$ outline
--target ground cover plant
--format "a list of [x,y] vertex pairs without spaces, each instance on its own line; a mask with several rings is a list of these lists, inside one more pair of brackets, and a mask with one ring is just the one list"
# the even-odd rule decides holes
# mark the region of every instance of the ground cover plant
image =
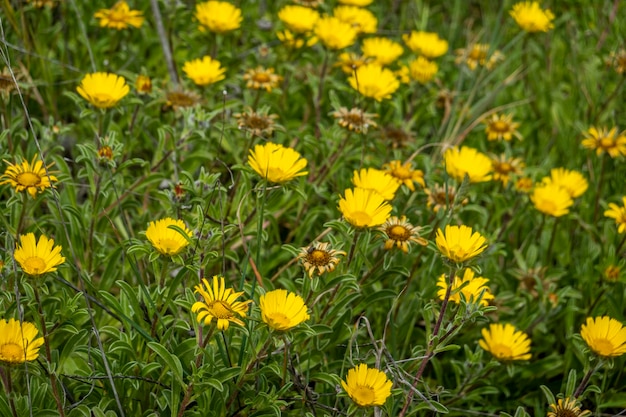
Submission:
[[624,100],[626,65],[624,6],[618,0],[542,2],[353,0],[135,1],[6,0],[0,15],[0,155],[1,236],[0,281],[0,416],[377,416],[466,415],[563,417],[623,415],[626,411],[625,373],[626,131]]

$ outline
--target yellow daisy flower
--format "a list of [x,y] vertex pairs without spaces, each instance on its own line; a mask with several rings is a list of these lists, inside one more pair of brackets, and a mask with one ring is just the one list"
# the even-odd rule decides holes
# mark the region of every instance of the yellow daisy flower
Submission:
[[530,198],[536,209],[545,214],[555,217],[560,217],[569,213],[569,207],[573,206],[573,201],[566,189],[556,184],[544,184],[534,188]]
[[344,73],[349,75],[354,74],[355,70],[371,62],[372,62],[372,58],[366,56],[362,56],[352,52],[342,52],[337,58],[337,62],[333,65],[336,67],[340,67]]
[[486,239],[479,232],[473,232],[472,228],[464,225],[458,226],[447,225],[444,232],[439,228],[436,235],[436,245],[443,256],[453,262],[460,263],[467,261],[481,254],[487,247]]
[[406,216],[401,216],[400,218],[393,216],[377,229],[384,233],[386,239],[384,247],[386,250],[390,250],[394,247],[401,249],[404,253],[408,253],[409,249],[409,244],[412,242],[417,243],[425,247],[428,243],[425,239],[419,236],[419,234],[421,227],[414,226],[406,220]]
[[[475,277],[475,273],[472,269],[468,268],[464,271],[463,277],[456,275],[452,284],[451,293],[449,300],[457,304],[461,304],[461,294],[467,303],[474,303],[481,297],[480,306],[487,306],[490,300],[495,298],[487,284],[489,280],[483,277]],[[443,273],[439,278],[437,284],[439,288],[437,294],[440,300],[444,300],[448,285],[448,277]]]
[[598,156],[602,155],[606,151],[610,157],[615,158],[621,156],[626,156],[626,132],[617,133],[617,127],[610,129],[604,127],[602,128],[590,127],[585,135],[586,137],[582,142],[583,147],[588,149],[595,150]]
[[325,47],[332,50],[337,50],[346,48],[354,43],[359,32],[351,25],[334,17],[325,16],[318,20],[314,27],[314,34]]
[[480,65],[490,70],[500,61],[501,61],[506,57],[498,50],[494,50],[489,56],[490,44],[476,43],[465,48],[460,48],[454,51],[456,56],[455,61],[456,65],[463,63],[471,70],[475,70]]
[[592,415],[591,411],[587,410],[582,411],[577,402],[575,398],[570,398],[568,397],[564,399],[558,399],[557,404],[549,404],[550,412],[549,410],[546,417],[586,417]]
[[270,93],[273,88],[277,88],[283,77],[275,74],[273,68],[266,68],[259,66],[256,68],[247,70],[244,75],[243,78],[246,83],[246,88],[257,89],[263,89]]
[[380,194],[372,190],[366,190],[361,188],[345,189],[345,197],[342,197],[339,202],[339,209],[348,223],[357,228],[374,227],[383,224],[388,218],[392,208],[384,199]]
[[206,86],[215,83],[224,79],[226,69],[222,67],[220,62],[211,58],[210,56],[204,56],[203,58],[185,62],[183,70],[188,77],[198,86]]
[[50,175],[50,170],[46,175],[46,168],[49,169],[55,163],[52,163],[44,168],[43,162],[37,159],[39,155],[35,154],[31,162],[24,161],[20,164],[13,164],[5,160],[5,162],[9,165],[0,179],[4,179],[0,185],[9,184],[18,192],[27,191],[34,199],[38,191],[42,192],[47,188],[53,188],[52,182],[58,181],[54,175]]
[[400,84],[397,78],[391,70],[384,68],[377,64],[367,64],[356,69],[355,74],[349,78],[349,82],[352,87],[364,96],[372,98],[378,101],[390,98],[393,93],[399,88]]
[[138,75],[136,79],[135,86],[136,91],[140,94],[150,94],[152,91],[152,82],[150,78],[150,77],[143,75]]
[[289,181],[296,177],[307,175],[309,171],[302,171],[307,165],[307,160],[301,157],[300,153],[293,149],[284,147],[282,145],[269,142],[262,145],[256,145],[248,157],[248,163],[261,177],[271,182],[278,183]]
[[297,258],[302,264],[311,279],[317,269],[318,276],[326,272],[332,272],[340,261],[339,255],[346,257],[346,252],[338,250],[334,250],[330,248],[330,244],[326,242],[314,242],[310,247],[301,248]]
[[546,184],[555,184],[565,189],[573,199],[582,195],[588,189],[588,182],[580,172],[573,170],[568,170],[564,168],[553,168],[550,173],[550,177],[543,178],[542,182]]
[[[163,255],[170,256],[176,255],[186,248],[189,243],[189,238],[193,236],[192,232],[188,229],[183,221],[179,219],[177,220],[168,217],[150,223],[146,231],[146,236],[154,248]],[[169,227],[176,226],[185,232],[187,236],[186,237],[176,230]]]
[[604,216],[614,219],[616,224],[618,227],[618,233],[626,233],[626,197],[622,197],[623,206],[621,207],[614,203],[609,203],[609,209],[604,212]]
[[199,30],[203,32],[207,30],[211,32],[222,33],[238,29],[243,19],[241,9],[227,2],[221,1],[209,1],[196,4],[195,12],[195,16],[200,24]]
[[29,361],[35,361],[39,356],[39,349],[44,344],[44,337],[37,337],[38,331],[34,324],[29,322],[21,322],[12,318],[7,321],[0,318],[0,362],[11,365],[20,364]]
[[374,191],[381,195],[384,199],[388,201],[393,199],[397,190],[400,185],[395,178],[383,171],[373,168],[364,169],[358,171],[354,171],[352,182],[356,187]]
[[360,33],[376,33],[378,21],[373,13],[366,9],[354,6],[338,6],[333,9],[333,16],[350,25]]
[[315,10],[308,7],[295,5],[287,5],[278,11],[278,17],[289,29],[291,31],[298,34],[304,34],[312,31],[316,23],[320,18],[320,14]]
[[593,352],[602,357],[615,357],[623,355],[626,351],[626,329],[620,321],[606,316],[593,318],[588,317],[585,324],[581,326],[581,335],[583,339]]
[[396,179],[401,185],[405,185],[410,191],[415,191],[414,183],[418,183],[423,187],[425,187],[424,174],[422,170],[413,170],[411,161],[403,164],[400,160],[395,160],[383,165],[383,170]]
[[458,147],[450,148],[444,152],[444,158],[446,170],[448,174],[459,181],[463,181],[465,175],[468,175],[470,183],[476,183],[490,181],[492,178],[492,163],[489,157],[473,148],[463,146],[459,149]]
[[489,352],[499,361],[527,360],[531,358],[530,349],[530,345],[531,341],[525,333],[521,331],[517,331],[515,327],[508,323],[505,324],[491,323],[488,329],[483,328],[481,333],[483,337],[479,342],[480,347]]
[[61,254],[62,246],[54,246],[54,240],[41,235],[37,242],[33,233],[29,233],[25,235],[20,235],[20,245],[17,245],[14,255],[15,260],[26,274],[33,276],[38,276],[49,272],[53,272],[57,270],[57,266],[65,262],[65,258]]
[[113,107],[124,97],[129,93],[130,89],[123,77],[114,74],[101,72],[88,74],[83,78],[80,84],[77,88],[77,92],[85,99],[96,107],[105,109]]
[[374,58],[376,63],[383,66],[389,65],[396,61],[403,53],[403,49],[400,44],[384,37],[374,37],[363,40],[361,47],[362,52],[366,56]]
[[521,125],[513,121],[513,116],[511,115],[497,114],[496,112],[481,122],[485,125],[485,131],[489,141],[500,140],[510,141],[515,136],[519,141],[523,139],[521,135],[516,129]]
[[377,406],[382,406],[391,394],[392,382],[387,377],[385,373],[374,368],[370,368],[365,364],[359,364],[354,368],[349,370],[345,382],[342,379],[341,385],[351,399],[360,407]]
[[244,322],[238,317],[245,318],[247,313],[248,307],[252,301],[236,301],[244,292],[236,292],[231,288],[225,288],[225,281],[223,277],[213,276],[212,286],[204,277],[201,284],[195,286],[195,293],[202,295],[203,301],[195,302],[192,306],[191,311],[197,314],[197,319],[198,323],[203,323],[209,326],[215,317],[218,330],[227,330],[231,322],[243,326]]
[[310,47],[316,44],[318,40],[315,36],[308,37],[304,37],[300,35],[295,34],[288,30],[283,30],[276,33],[277,38],[282,42],[285,47],[292,49],[297,49],[302,48],[306,43],[306,46]]
[[493,181],[500,181],[505,186],[507,185],[512,176],[521,175],[525,166],[525,164],[521,158],[506,157],[503,153],[501,156],[492,156]]
[[528,177],[519,177],[515,182],[515,189],[520,192],[525,193],[530,193],[530,191],[532,191],[534,184],[532,178]]
[[420,55],[418,58],[412,61],[409,65],[409,74],[412,79],[417,81],[422,84],[425,84],[430,81],[434,78],[438,71],[438,67],[436,63],[425,58]]
[[99,23],[100,27],[105,27],[118,30],[122,30],[132,26],[139,28],[143,24],[144,18],[141,11],[137,10],[131,10],[127,2],[122,0],[117,2],[111,9],[101,9],[94,14],[94,17],[100,20]]
[[262,320],[271,328],[278,331],[285,331],[290,329],[309,319],[310,317],[307,311],[307,307],[304,302],[303,298],[296,294],[283,289],[278,289],[266,293],[260,297],[259,303]]
[[527,32],[546,32],[554,27],[553,23],[554,17],[553,13],[549,9],[541,10],[539,3],[535,1],[523,1],[515,4],[509,13],[520,27]]
[[406,45],[414,52],[428,59],[433,59],[444,55],[448,50],[448,43],[446,40],[439,38],[438,34],[436,33],[420,31],[413,31],[409,34],[404,34],[403,39]]

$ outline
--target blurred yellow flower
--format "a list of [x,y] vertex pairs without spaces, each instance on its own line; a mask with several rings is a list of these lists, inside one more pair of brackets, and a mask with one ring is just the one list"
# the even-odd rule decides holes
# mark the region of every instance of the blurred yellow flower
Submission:
[[524,193],[528,193],[533,190],[534,183],[531,177],[519,177],[515,182],[515,189],[520,192]]
[[15,259],[25,273],[32,276],[38,276],[49,272],[53,272],[57,270],[57,266],[65,262],[65,258],[61,254],[62,246],[54,246],[54,240],[41,235],[37,242],[33,233],[28,233],[25,235],[20,235],[20,245],[17,246],[14,255]]
[[20,364],[29,361],[37,360],[39,356],[39,349],[44,343],[44,337],[37,337],[38,331],[34,324],[29,322],[23,322],[10,318],[8,321],[4,319],[0,319],[0,362],[11,365]]
[[506,157],[506,155],[502,154],[499,156],[495,156],[491,157],[493,173],[493,181],[500,181],[505,186],[507,185],[512,176],[522,175],[525,164],[521,158]]
[[[442,209],[447,209],[454,204],[457,196],[455,188],[450,186],[446,186],[435,183],[432,189],[427,188],[423,189],[427,196],[427,207],[431,209],[436,213]],[[464,200],[456,203],[463,205],[467,204],[469,201],[466,197]]]
[[346,256],[346,252],[338,250],[331,249],[329,243],[325,242],[316,242],[309,246],[301,249],[296,259],[300,260],[304,268],[307,272],[310,279],[316,271],[320,275],[326,272],[332,272],[340,261],[338,255]]
[[403,39],[406,45],[414,52],[428,59],[433,59],[443,55],[448,51],[448,42],[445,40],[440,38],[437,33],[420,31],[413,31],[409,34],[404,34]]
[[212,286],[204,277],[201,284],[195,286],[195,292],[201,295],[203,300],[194,303],[191,308],[192,312],[197,313],[197,321],[206,325],[211,324],[214,317],[216,320],[218,330],[227,330],[231,322],[243,326],[244,322],[238,317],[245,318],[251,301],[236,301],[244,292],[236,292],[231,288],[226,288],[224,277],[213,276]]
[[400,184],[396,179],[384,171],[373,168],[364,168],[359,171],[354,170],[352,181],[355,187],[362,188],[368,190],[372,190],[376,192],[388,201],[393,199],[398,188],[399,188]]
[[570,398],[568,397],[564,399],[558,399],[558,403],[549,405],[550,410],[547,414],[547,417],[586,417],[592,415],[591,411],[587,410],[581,410],[575,398]]
[[455,63],[458,64],[465,63],[469,69],[474,70],[476,69],[478,65],[483,66],[488,69],[492,69],[498,62],[504,59],[504,55],[498,50],[494,50],[489,56],[490,44],[474,43],[476,44],[471,45],[466,48],[460,48],[455,51],[456,56]]
[[621,207],[614,203],[609,203],[609,209],[604,212],[604,216],[610,218],[614,218],[615,222],[618,227],[618,233],[626,233],[626,197],[622,197],[622,201],[623,205]]
[[128,94],[130,89],[124,78],[115,74],[100,72],[88,74],[82,79],[80,84],[77,88],[77,92],[85,99],[96,107],[105,109],[113,107],[124,97]]
[[288,28],[291,31],[298,34],[304,34],[312,31],[316,23],[320,18],[320,14],[315,10],[308,7],[295,5],[287,5],[278,11],[278,17]]
[[573,206],[573,201],[566,189],[556,184],[548,184],[544,183],[534,188],[530,198],[536,209],[545,214],[556,217],[560,217],[569,213],[569,207]]
[[355,41],[358,33],[354,27],[348,23],[342,21],[335,17],[326,16],[319,19],[314,27],[314,33],[320,42],[327,48],[333,50],[337,50],[345,48],[352,45]]
[[615,68],[615,70],[618,74],[622,74],[626,73],[626,49],[622,48],[617,51],[612,51],[606,61],[606,64]]
[[246,81],[246,87],[253,89],[263,89],[270,93],[273,88],[277,88],[283,77],[275,74],[273,68],[266,68],[259,66],[256,68],[247,70],[243,76],[244,81]]
[[355,70],[368,63],[372,62],[374,60],[371,58],[366,56],[362,56],[352,52],[342,52],[337,58],[337,62],[333,65],[341,67],[342,71],[347,74],[350,75],[354,74]]
[[143,75],[138,75],[136,79],[135,86],[136,91],[140,94],[148,94],[152,92],[152,82],[150,78],[150,77]]
[[606,151],[610,157],[615,158],[621,156],[626,156],[626,132],[622,132],[618,134],[616,126],[609,130],[607,127],[599,128],[591,126],[585,134],[585,138],[582,142],[583,147],[588,149],[595,150],[598,156],[602,155]]
[[392,382],[387,377],[385,373],[375,368],[370,368],[365,364],[360,364],[349,370],[345,382],[342,379],[341,385],[351,399],[360,407],[377,406],[382,406],[391,394]]
[[409,74],[412,79],[417,81],[422,84],[425,84],[430,81],[434,78],[438,71],[438,65],[434,62],[427,59],[421,56],[419,56],[414,60],[410,62],[409,67]]
[[353,75],[349,78],[349,82],[352,87],[364,96],[380,101],[391,98],[391,95],[399,88],[400,84],[393,72],[376,64],[367,64],[358,68]]
[[[465,269],[462,279],[459,275],[455,276],[452,284],[451,293],[449,300],[457,304],[461,304],[461,294],[467,303],[476,303],[481,296],[480,306],[487,306],[490,300],[495,298],[487,284],[489,280],[483,277],[475,277],[475,273],[471,268]],[[444,300],[448,285],[448,277],[443,273],[439,278],[437,284],[439,288],[437,294],[440,300]]]
[[615,357],[623,355],[626,351],[626,329],[621,322],[608,316],[603,316],[594,318],[588,317],[582,326],[580,334],[585,342],[593,352],[602,357]]
[[224,79],[226,69],[222,67],[220,62],[211,58],[210,56],[205,56],[200,59],[195,59],[184,63],[183,70],[188,77],[198,86],[206,86],[215,83]]
[[463,146],[459,149],[458,147],[450,148],[444,152],[444,157],[445,167],[448,174],[459,181],[463,181],[466,174],[469,178],[470,183],[476,183],[488,181],[492,180],[492,164],[489,157],[473,148]]
[[282,145],[269,142],[262,145],[256,145],[248,157],[248,163],[261,177],[271,182],[278,183],[282,183],[291,180],[296,177],[307,175],[309,171],[303,171],[307,165],[307,160],[301,157],[300,153],[291,148],[283,147]]
[[[146,231],[146,236],[154,248],[163,255],[170,256],[176,255],[189,245],[189,240],[193,235],[182,220],[178,219],[176,220],[168,217],[150,223]],[[187,237],[183,235],[178,231],[169,226],[176,226],[185,232]]]
[[207,30],[211,32],[222,33],[234,30],[239,28],[243,19],[241,9],[227,2],[221,1],[209,1],[196,4],[195,12],[195,16],[200,24],[199,30],[203,32]]
[[567,191],[572,198],[576,198],[582,195],[588,189],[588,182],[580,172],[573,170],[568,170],[564,168],[555,168],[550,170],[550,177],[543,178],[542,182],[545,184],[554,184],[563,188]]
[[259,305],[260,307],[262,320],[271,328],[278,331],[285,331],[290,329],[309,319],[310,317],[307,311],[307,307],[304,302],[303,298],[296,294],[283,289],[277,289],[260,296]]
[[333,16],[346,23],[351,25],[359,33],[376,33],[378,21],[373,13],[366,9],[354,6],[338,6],[333,9]]
[[460,263],[467,261],[481,254],[487,247],[486,239],[479,232],[473,232],[472,228],[465,225],[458,226],[447,225],[444,232],[439,228],[436,235],[436,245],[443,256],[453,262]]
[[390,250],[394,247],[401,249],[404,253],[408,253],[409,249],[409,244],[412,242],[417,243],[425,247],[428,243],[425,239],[419,236],[419,234],[421,227],[414,226],[406,220],[406,216],[401,216],[400,218],[393,216],[377,229],[384,233],[384,238],[386,239],[384,247],[386,250]]
[[374,0],[339,0],[338,2],[341,4],[363,7],[370,5],[373,1]]
[[400,44],[385,37],[375,37],[364,39],[361,46],[362,53],[366,56],[371,57],[380,65],[384,66],[389,65],[396,61],[403,53],[403,49]]
[[383,165],[383,170],[396,179],[401,185],[405,185],[410,191],[415,191],[414,181],[423,187],[425,187],[424,174],[422,170],[413,170],[411,162],[407,162],[403,164],[400,160],[395,160]]
[[50,164],[44,168],[43,161],[39,159],[36,153],[31,162],[25,160],[18,164],[14,164],[8,161],[4,160],[8,165],[4,173],[0,178],[0,180],[4,179],[0,185],[9,184],[18,192],[27,191],[32,198],[35,198],[38,191],[42,192],[47,188],[53,188],[52,182],[58,181],[56,177],[45,170],[51,168],[54,163]]
[[347,222],[357,228],[375,227],[384,223],[389,217],[392,208],[384,199],[380,194],[372,190],[367,190],[359,188],[345,190],[345,197],[342,197],[339,202],[339,209]]
[[537,1],[523,1],[513,5],[512,9],[509,13],[520,27],[527,32],[546,32],[554,27],[552,20],[554,20],[554,14],[548,9],[543,10]]
[[501,140],[510,141],[515,136],[519,141],[523,139],[521,135],[516,129],[521,125],[513,121],[513,117],[510,113],[509,115],[495,113],[483,120],[482,122],[485,126],[485,131],[487,135],[487,139],[490,141],[497,140]]
[[122,1],[117,2],[111,9],[101,9],[94,14],[94,17],[100,20],[99,23],[100,27],[105,27],[118,30],[122,30],[132,26],[138,28],[142,26],[144,19],[140,10],[130,10],[129,6],[126,1]]
[[505,324],[491,323],[488,329],[483,328],[481,332],[483,337],[479,342],[480,347],[489,352],[499,361],[527,360],[531,358],[530,349],[530,345],[531,341],[525,333],[521,331],[517,331],[515,327],[508,323]]

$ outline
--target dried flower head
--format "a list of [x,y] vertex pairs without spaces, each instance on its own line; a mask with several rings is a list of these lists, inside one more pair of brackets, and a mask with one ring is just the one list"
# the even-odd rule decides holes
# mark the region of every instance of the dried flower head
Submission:
[[246,83],[246,88],[257,89],[263,89],[270,93],[273,88],[277,88],[283,77],[275,74],[273,68],[266,68],[259,66],[256,68],[247,70],[244,75],[243,78]]
[[503,54],[498,50],[493,50],[490,55],[490,44],[475,43],[465,48],[460,48],[455,51],[456,56],[455,63],[458,64],[464,63],[469,69],[474,70],[480,65],[490,70],[499,62],[505,59]]
[[341,107],[337,110],[332,112],[331,114],[338,122],[340,126],[356,133],[367,133],[368,129],[377,127],[377,124],[372,120],[379,115],[372,113],[365,113],[362,109],[354,107],[349,110],[345,107]]
[[192,92],[188,92],[180,90],[176,90],[167,92],[166,97],[166,107],[175,109],[192,107],[196,105],[200,102],[200,97],[196,94]]
[[616,52],[612,51],[607,59],[607,65],[614,67],[615,71],[619,74],[626,74],[626,49],[622,48]]
[[466,198],[460,202],[456,201],[457,197],[457,193],[455,188],[438,184],[436,184],[431,188],[427,188],[423,190],[427,195],[427,207],[431,209],[436,213],[442,209],[446,210],[451,207],[456,203],[457,204],[465,205],[470,201]]
[[247,107],[245,111],[241,113],[235,113],[234,116],[237,122],[238,128],[248,131],[253,137],[270,137],[275,129],[275,120],[279,116],[275,114],[267,114],[267,110],[256,111],[249,107]]

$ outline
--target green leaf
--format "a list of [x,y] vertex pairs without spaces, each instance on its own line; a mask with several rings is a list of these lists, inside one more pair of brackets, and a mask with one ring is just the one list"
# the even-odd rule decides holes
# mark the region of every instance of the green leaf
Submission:
[[182,365],[179,359],[175,356],[170,353],[165,347],[158,343],[154,342],[149,342],[148,347],[156,353],[166,364],[171,371],[174,377],[181,386],[185,386],[183,379],[183,370]]

